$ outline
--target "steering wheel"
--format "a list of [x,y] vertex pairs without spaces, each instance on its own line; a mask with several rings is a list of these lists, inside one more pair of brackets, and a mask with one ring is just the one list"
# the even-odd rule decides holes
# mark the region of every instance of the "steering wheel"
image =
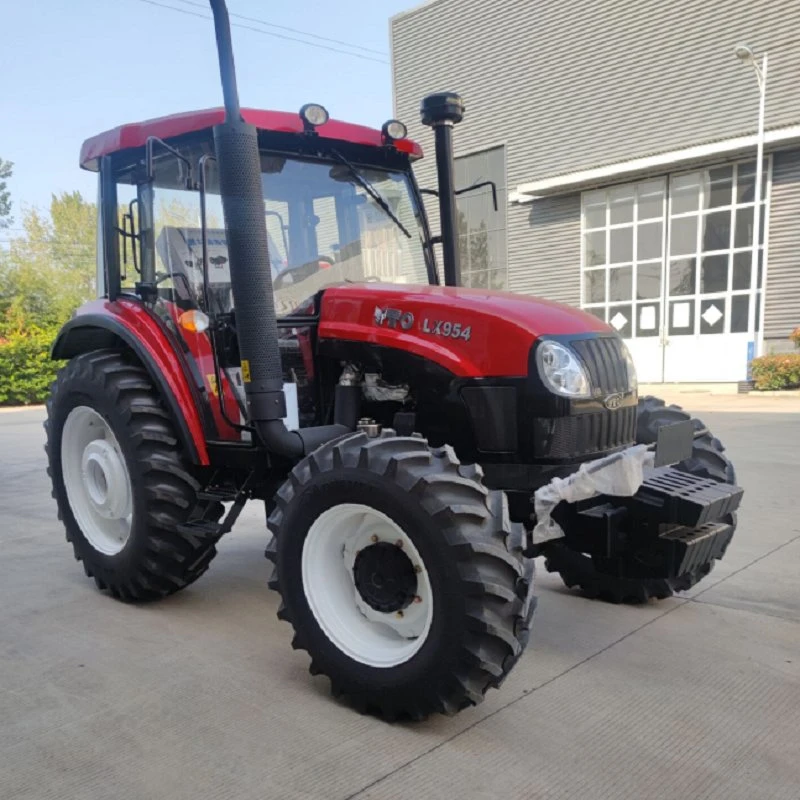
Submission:
[[327,256],[320,256],[318,258],[299,266],[282,271],[273,281],[273,288],[276,290],[298,283],[316,273],[324,269],[328,269],[335,264],[334,260]]

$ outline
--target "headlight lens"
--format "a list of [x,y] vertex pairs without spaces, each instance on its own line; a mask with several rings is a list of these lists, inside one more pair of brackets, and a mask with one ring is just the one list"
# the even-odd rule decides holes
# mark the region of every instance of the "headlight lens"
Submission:
[[638,391],[638,381],[635,364],[628,348],[624,343],[622,343],[623,351],[625,356],[628,379],[628,391]]
[[310,103],[304,105],[300,110],[300,116],[303,122],[313,127],[320,126],[328,122],[329,118],[328,111],[322,106],[318,104]]
[[539,373],[544,383],[556,394],[568,397],[589,397],[591,393],[589,378],[581,362],[574,352],[566,346],[554,341],[545,341],[538,346],[536,356]]

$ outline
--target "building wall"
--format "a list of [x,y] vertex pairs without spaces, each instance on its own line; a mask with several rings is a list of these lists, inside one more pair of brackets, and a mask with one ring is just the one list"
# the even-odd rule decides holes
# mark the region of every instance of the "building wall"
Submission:
[[[742,40],[758,51],[767,47],[770,57],[767,128],[800,123],[800,18],[795,0],[701,0],[690,4],[677,0],[516,0],[433,0],[393,18],[390,24],[395,115],[409,125],[410,135],[422,143],[428,155],[415,169],[422,185],[435,186],[432,133],[419,123],[419,102],[427,92],[458,90],[467,102],[466,118],[455,130],[456,157],[501,144],[506,147],[507,183],[510,192],[521,183],[587,168],[755,132],[758,91],[752,69],[737,62],[733,47]],[[579,302],[580,230],[580,196],[576,194],[507,207],[506,232],[509,288],[570,303]],[[771,240],[771,252],[778,261],[776,281],[788,282],[789,256],[779,254],[788,235],[788,220],[776,212],[777,240]],[[766,301],[770,332],[788,324],[774,301]],[[776,187],[776,202],[789,203],[790,188]]]
[[755,132],[758,91],[752,70],[739,63],[732,50],[742,40],[757,50],[767,48],[770,58],[767,128],[800,123],[800,17],[796,0],[695,0],[570,0],[435,0],[391,20],[395,108],[415,136],[420,134],[418,103],[426,93],[445,89],[462,93],[467,103],[467,116],[456,134],[458,151],[505,142],[509,145],[509,185],[711,141]]
[[524,206],[510,206],[508,237],[509,259],[509,289],[576,306],[580,304],[581,199],[580,193],[552,198],[546,198]]
[[774,154],[771,198],[768,229],[768,253],[765,302],[765,339],[776,340],[770,343],[776,351],[792,349],[791,343],[786,338],[792,330],[800,325],[800,150]]

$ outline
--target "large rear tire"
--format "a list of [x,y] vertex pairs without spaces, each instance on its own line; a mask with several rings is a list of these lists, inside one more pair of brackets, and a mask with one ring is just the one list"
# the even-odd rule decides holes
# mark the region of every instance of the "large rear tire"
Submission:
[[[562,539],[549,545],[544,566],[550,572],[558,572],[568,588],[579,588],[585,596],[615,603],[644,603],[651,599],[665,599],[677,591],[687,591],[710,573],[714,565],[713,561],[704,564],[688,574],[668,579],[641,579],[623,578],[599,572],[590,556],[570,549]],[[692,457],[675,466],[680,470],[698,476],[732,484],[736,482],[735,469],[725,454],[725,448],[700,420],[692,417],[677,405],[666,405],[663,400],[650,396],[639,398],[637,424],[637,444],[650,444],[657,441],[658,429],[664,425],[691,420],[695,429]],[[727,521],[736,526],[736,518],[733,514]]]
[[179,526],[201,510],[206,520],[217,520],[225,510],[221,503],[197,501],[201,485],[191,463],[182,453],[171,419],[144,369],[125,354],[115,351],[97,351],[74,357],[59,373],[47,401],[46,449],[54,499],[76,558],[100,589],[125,602],[146,601],[167,597],[195,581],[205,572],[216,553],[216,537],[180,533]]
[[310,672],[330,677],[332,692],[360,710],[392,720],[405,717],[419,720],[434,712],[453,713],[480,702],[488,688],[499,686],[519,659],[528,642],[533,611],[533,561],[522,557],[523,527],[509,523],[505,494],[486,490],[479,467],[461,465],[450,447],[431,449],[421,437],[400,437],[387,429],[377,439],[358,433],[325,445],[298,464],[277,495],[277,504],[268,524],[274,536],[266,554],[276,567],[270,586],[281,594],[279,618],[290,622],[295,632],[292,647],[306,650],[311,658]]

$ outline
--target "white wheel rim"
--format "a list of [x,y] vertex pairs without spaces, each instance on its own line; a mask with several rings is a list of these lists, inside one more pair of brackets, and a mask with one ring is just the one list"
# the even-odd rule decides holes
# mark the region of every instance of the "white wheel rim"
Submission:
[[[406,662],[420,650],[427,638],[433,617],[433,597],[427,569],[416,547],[400,526],[383,513],[369,506],[360,504],[341,504],[324,511],[312,524],[304,543],[302,555],[302,576],[305,595],[313,615],[327,637],[339,650],[358,662],[377,668],[390,668]],[[390,543],[401,548],[412,564],[416,575],[415,599],[398,612],[378,611],[366,602],[355,585],[354,566],[357,555],[361,550],[379,542]]]
[[106,555],[115,555],[124,548],[130,536],[132,521],[132,487],[125,460],[118,442],[107,421],[91,407],[79,406],[71,410],[63,427],[61,443],[61,459],[62,473],[68,501],[74,517],[84,536],[92,547]]

